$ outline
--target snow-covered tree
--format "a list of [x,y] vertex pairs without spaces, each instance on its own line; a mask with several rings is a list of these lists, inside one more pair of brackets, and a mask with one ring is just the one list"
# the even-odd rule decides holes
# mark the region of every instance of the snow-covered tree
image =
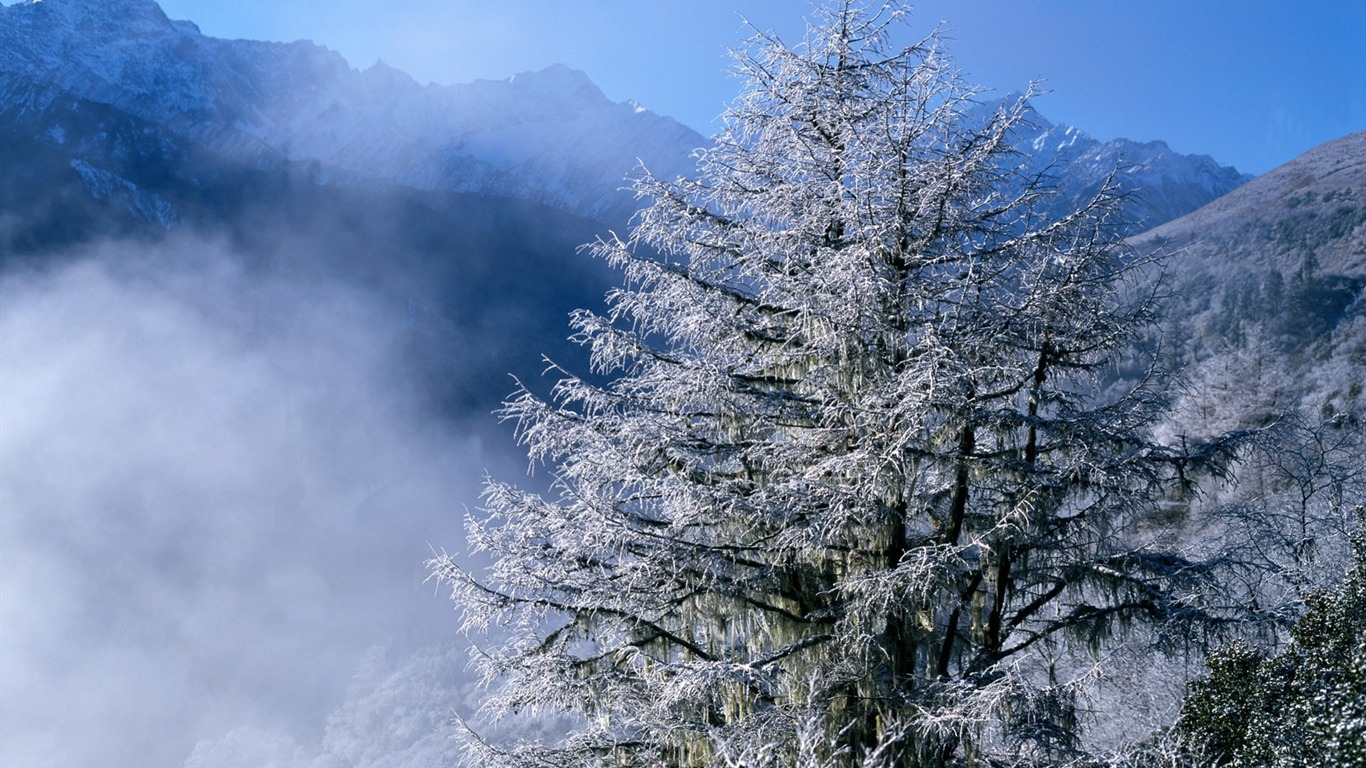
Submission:
[[493,558],[488,574],[468,573],[446,556],[433,561],[434,574],[452,585],[468,630],[488,632],[478,661],[493,684],[490,712],[572,712],[579,725],[562,742],[499,747],[473,739],[471,763],[491,766],[958,765],[1007,746],[1016,760],[1049,760],[1077,750],[1076,689],[1049,664],[1069,647],[1096,649],[1136,622],[1166,630],[1215,617],[1200,599],[1207,570],[1164,548],[1152,522],[1163,504],[1179,503],[1192,473],[1224,460],[1224,444],[1167,448],[1154,444],[1149,428],[1166,403],[1155,367],[1134,386],[1114,387],[1111,372],[1152,319],[1138,263],[1115,235],[1113,188],[1068,217],[1045,219],[1048,184],[1025,176],[1008,140],[1022,118],[1024,102],[1007,104],[987,118],[932,36],[901,50],[889,43],[906,10],[898,3],[872,10],[846,0],[823,12],[795,48],[760,34],[737,60],[747,85],[693,179],[642,179],[638,193],[650,202],[627,239],[603,239],[591,248],[626,273],[605,314],[580,312],[573,321],[597,368],[595,379],[563,371],[548,400],[524,390],[504,407],[534,460],[551,467],[553,491],[541,495],[493,480],[469,525],[473,544]]
[[1310,370],[1303,360],[1276,348],[1258,324],[1243,324],[1243,342],[1194,365],[1186,387],[1159,433],[1200,436],[1242,429],[1249,434],[1228,479],[1209,486],[1198,507],[1192,510],[1184,537],[1189,544],[1220,552],[1224,560],[1237,563],[1239,588],[1272,636],[1289,625],[1303,608],[1304,597],[1334,585],[1351,559],[1349,540],[1355,506],[1366,504],[1366,467],[1360,459],[1366,449],[1366,414],[1347,392],[1321,392],[1325,381],[1351,381],[1342,371]]
[[1175,730],[1176,739],[1211,766],[1366,766],[1366,509],[1356,507],[1357,528],[1350,538],[1354,557],[1342,582],[1335,589],[1314,594],[1291,630],[1290,642],[1274,655],[1239,642],[1210,655],[1208,675],[1193,682]]

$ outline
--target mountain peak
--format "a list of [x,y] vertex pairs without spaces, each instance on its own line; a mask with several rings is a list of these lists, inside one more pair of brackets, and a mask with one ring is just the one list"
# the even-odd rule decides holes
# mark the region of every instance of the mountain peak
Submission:
[[584,72],[559,64],[505,79],[450,86],[420,86],[408,75],[382,61],[357,71],[339,54],[307,41],[284,43],[220,39],[202,34],[191,22],[170,21],[154,0],[26,0],[23,5],[0,6],[0,77],[113,108],[223,156],[258,166],[282,162],[316,163],[329,177],[374,179],[422,190],[478,191],[527,198],[616,222],[634,209],[634,199],[618,190],[640,157],[662,173],[684,172],[692,163],[688,152],[704,140],[682,126],[609,100]]
[[585,72],[560,63],[556,63],[537,71],[518,73],[507,80],[515,89],[531,94],[541,94],[549,98],[560,100],[587,102],[604,102],[608,99]]
[[1366,194],[1366,134],[1366,130],[1322,144],[1183,217],[1159,226],[1134,239],[1136,246],[1151,246],[1160,243],[1172,249],[1199,244],[1182,258],[1219,260],[1238,259],[1242,268],[1276,268],[1289,275],[1297,266],[1293,259],[1312,251],[1322,271],[1366,279]]
[[409,74],[390,65],[381,59],[377,59],[374,64],[361,72],[362,78],[369,83],[381,84],[387,87],[404,88],[415,86],[416,82]]
[[592,83],[586,73],[562,63],[553,63],[540,70],[524,72],[514,75],[511,80],[559,82],[564,83]]
[[43,13],[50,18],[62,19],[74,22],[81,21],[93,21],[103,26],[121,25],[130,22],[150,22],[161,25],[169,25],[170,21],[155,0],[28,0],[10,8],[28,12]]
[[1049,179],[1063,193],[1049,206],[1049,214],[1063,215],[1085,204],[1095,189],[1113,172],[1118,173],[1116,180],[1123,189],[1139,192],[1124,203],[1123,217],[1131,235],[1192,211],[1235,188],[1250,178],[1205,156],[1178,154],[1165,141],[1136,141],[1120,138],[1102,142],[1072,125],[1052,122],[1040,113],[1027,94],[1016,92],[1000,97],[982,98],[968,112],[968,119],[984,125],[995,114],[1024,100],[1020,122],[1014,126],[1010,142],[1024,152],[1028,172]]

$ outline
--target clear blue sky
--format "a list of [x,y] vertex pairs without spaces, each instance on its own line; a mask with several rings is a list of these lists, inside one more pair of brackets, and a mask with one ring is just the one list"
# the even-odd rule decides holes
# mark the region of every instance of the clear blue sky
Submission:
[[[912,30],[922,32],[942,21],[950,37],[950,50],[972,81],[1002,92],[1023,89],[1032,78],[1042,78],[1051,93],[1037,104],[1050,120],[1072,124],[1099,138],[1165,139],[1178,151],[1204,153],[1246,172],[1261,173],[1326,140],[1366,128],[1366,0],[925,0],[915,5]],[[160,0],[170,17],[192,19],[209,35],[285,41],[307,38],[340,52],[361,69],[379,58],[425,82],[451,83],[507,76],[561,62],[584,71],[614,100],[632,99],[710,135],[718,125],[713,121],[740,84],[727,75],[727,49],[747,35],[741,17],[790,41],[799,40],[810,5],[800,0],[356,0]]]

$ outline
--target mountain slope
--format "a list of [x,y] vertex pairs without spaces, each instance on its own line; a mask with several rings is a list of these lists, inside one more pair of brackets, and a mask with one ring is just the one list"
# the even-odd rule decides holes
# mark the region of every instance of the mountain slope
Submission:
[[1295,270],[1309,254],[1317,261],[1317,269],[1326,274],[1366,276],[1366,132],[1359,132],[1319,146],[1180,219],[1160,225],[1133,239],[1137,247],[1161,245],[1178,251],[1181,269],[1240,267],[1239,268]]
[[[1275,389],[1304,408],[1323,413],[1351,411],[1366,405],[1362,391],[1366,378],[1366,131],[1323,144],[1188,215],[1155,228],[1129,241],[1138,251],[1168,253],[1171,288],[1172,345],[1197,380],[1218,368],[1237,380],[1217,383],[1219,387],[1249,390],[1228,399],[1266,413],[1262,405]],[[1248,374],[1248,365],[1263,373]]]
[[[303,40],[289,44],[208,38],[191,22],[169,20],[153,0],[47,0],[0,7],[0,109],[51,114],[59,97],[103,104],[195,146],[254,168],[289,163],[317,164],[317,180],[323,183],[379,182],[418,189],[484,193],[525,198],[615,224],[634,212],[634,199],[621,189],[642,162],[657,175],[668,177],[692,170],[691,151],[707,141],[689,128],[630,103],[612,103],[581,73],[560,65],[498,81],[426,87],[381,62],[363,71],[353,70],[339,54]],[[1099,142],[1070,127],[1052,124],[1036,113],[1017,141],[1037,169],[1050,169],[1065,191],[1059,207],[1070,206],[1094,191],[1116,166],[1123,168],[1123,184],[1140,192],[1127,213],[1137,226],[1149,226],[1188,212],[1241,183],[1246,177],[1205,157],[1177,155],[1160,142]],[[174,205],[157,216],[173,218]],[[103,187],[126,185],[105,178]]]
[[286,161],[319,162],[325,172],[428,190],[473,191],[523,197],[585,215],[616,220],[629,213],[631,198],[619,189],[640,160],[666,176],[686,170],[690,151],[703,143],[701,136],[676,122],[627,103],[612,103],[581,73],[560,65],[501,81],[483,81],[457,86],[420,86],[408,76],[381,63],[363,71],[352,70],[339,54],[305,41],[283,44],[204,37],[192,23],[170,21],[152,0],[44,0],[0,8],[0,70],[5,94],[40,83],[73,97],[106,104],[229,157],[253,164]]
[[1013,141],[1025,156],[1030,172],[1048,177],[1061,193],[1053,203],[1050,212],[1060,215],[1075,210],[1097,191],[1113,171],[1120,187],[1131,195],[1124,204],[1123,213],[1130,229],[1136,233],[1186,214],[1237,188],[1252,177],[1227,166],[1222,166],[1207,155],[1184,155],[1176,153],[1163,141],[1139,142],[1121,138],[1103,142],[1072,126],[1052,123],[1031,106],[1027,109],[1024,122],[1016,131]]

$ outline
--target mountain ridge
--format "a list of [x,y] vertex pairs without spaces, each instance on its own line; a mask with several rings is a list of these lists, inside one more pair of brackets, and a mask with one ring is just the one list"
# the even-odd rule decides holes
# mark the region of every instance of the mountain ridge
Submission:
[[[1141,254],[1161,254],[1167,267],[1169,340],[1191,380],[1208,380],[1216,370],[1239,370],[1232,382],[1218,384],[1241,393],[1220,406],[1227,411],[1239,400],[1256,404],[1276,390],[1282,393],[1278,409],[1292,401],[1307,412],[1360,414],[1366,406],[1366,179],[1366,131],[1326,142],[1190,213],[1129,239],[1130,245]],[[1276,408],[1252,407],[1251,413],[1273,413]],[[1249,425],[1234,420],[1221,427]],[[1258,376],[1275,378],[1276,382],[1259,381]]]
[[[1063,215],[1082,206],[1115,172],[1115,181],[1129,194],[1122,211],[1131,231],[1137,233],[1190,212],[1254,178],[1230,166],[1221,165],[1209,155],[1177,153],[1163,140],[1140,141],[1123,138],[1101,141],[1078,127],[1049,121],[1029,102],[1011,140],[1027,156],[1026,171],[1051,180],[1059,193],[1049,208],[1049,213]],[[1018,93],[981,105],[984,113],[1024,97]]]
[[499,81],[423,86],[387,64],[354,70],[339,53],[307,41],[278,43],[204,37],[193,23],[172,22],[152,0],[121,0],[114,6],[77,0],[44,0],[0,8],[0,75],[51,84],[78,97],[110,105],[248,163],[287,161],[317,162],[352,176],[424,190],[474,191],[517,196],[557,205],[574,213],[621,221],[630,213],[632,198],[619,190],[639,159],[667,176],[688,170],[691,150],[704,143],[702,137],[681,124],[627,102],[611,103],[585,75],[561,64]]
[[[106,104],[248,166],[318,163],[320,182],[392,184],[430,191],[474,192],[524,198],[617,225],[631,218],[637,204],[625,187],[642,165],[664,179],[693,172],[693,151],[709,142],[690,127],[629,102],[611,102],[585,73],[560,64],[506,78],[451,85],[422,84],[383,61],[355,69],[337,52],[306,40],[287,43],[220,39],[204,35],[192,21],[172,21],[153,0],[33,0],[0,8],[0,81],[0,90],[47,85],[80,99]],[[1163,222],[1203,204],[1249,178],[1204,156],[1179,155],[1161,142],[1099,141],[1072,127],[1051,123],[1033,111],[1018,137],[1034,169],[1052,172],[1066,191],[1055,203],[1060,211],[1091,195],[1118,165],[1125,184],[1143,192],[1125,211],[1136,227]],[[117,170],[85,157],[89,165],[120,176]]]
[[[1366,275],[1366,221],[1366,172],[1366,130],[1324,143],[1248,182],[1245,186],[1218,198],[1181,218],[1159,225],[1132,239],[1140,247],[1155,243],[1180,250],[1186,260],[1218,258],[1248,250],[1246,241],[1259,237],[1269,239],[1282,252],[1303,246],[1303,236],[1315,237],[1314,233],[1301,231],[1321,224],[1323,241],[1311,244],[1319,270],[1332,273]],[[1269,213],[1283,206],[1289,208],[1289,219],[1304,219],[1304,226],[1268,232],[1265,224],[1247,227],[1246,211],[1253,209]],[[1273,263],[1266,260],[1250,266],[1244,260],[1244,266],[1269,267]]]

